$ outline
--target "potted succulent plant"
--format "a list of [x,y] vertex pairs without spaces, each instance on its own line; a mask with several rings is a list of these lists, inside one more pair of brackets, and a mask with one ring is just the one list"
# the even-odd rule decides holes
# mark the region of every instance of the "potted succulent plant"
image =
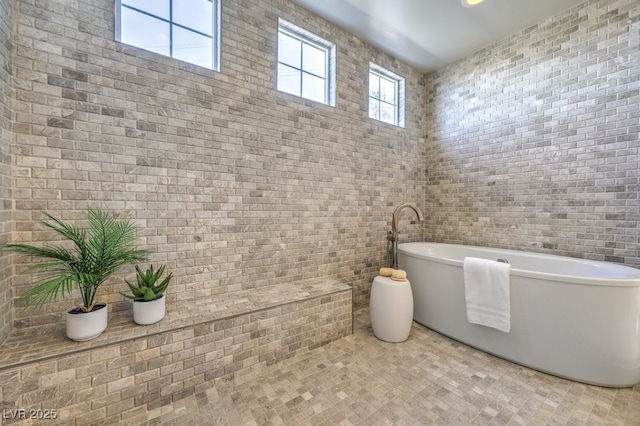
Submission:
[[148,251],[136,248],[137,228],[132,222],[115,219],[100,209],[89,209],[86,214],[89,225],[88,232],[54,217],[48,213],[44,213],[51,222],[41,222],[48,228],[72,242],[73,247],[62,245],[48,245],[41,247],[25,244],[4,244],[4,250],[45,260],[29,267],[24,271],[37,273],[36,285],[20,298],[23,307],[34,306],[39,310],[46,302],[56,300],[59,295],[71,295],[74,289],[78,289],[82,298],[82,304],[67,310],[66,334],[70,339],[78,341],[90,340],[97,337],[106,329],[108,308],[106,303],[95,300],[98,288],[122,266],[139,262],[146,259]]
[[165,269],[165,265],[161,265],[155,272],[152,265],[145,271],[141,270],[136,264],[136,283],[133,284],[125,280],[132,293],[131,295],[122,293],[125,297],[133,300],[133,312],[134,322],[140,325],[146,325],[155,323],[164,318],[166,311],[166,303],[165,292],[173,276],[170,272],[162,281],[158,283],[163,274]]

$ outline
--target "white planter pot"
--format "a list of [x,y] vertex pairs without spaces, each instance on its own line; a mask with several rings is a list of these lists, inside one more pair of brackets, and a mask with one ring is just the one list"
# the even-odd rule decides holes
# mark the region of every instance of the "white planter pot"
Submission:
[[[76,308],[71,308],[67,310],[66,319],[66,333],[69,338],[76,341],[85,341],[93,339],[99,336],[107,328],[108,312],[108,307],[106,303],[102,302],[96,304],[93,311],[85,313],[72,313]],[[97,306],[101,308],[96,309]]]
[[147,325],[155,323],[163,319],[165,315],[166,309],[165,295],[162,295],[160,298],[149,302],[137,301],[133,301],[133,315],[135,323],[141,325]]

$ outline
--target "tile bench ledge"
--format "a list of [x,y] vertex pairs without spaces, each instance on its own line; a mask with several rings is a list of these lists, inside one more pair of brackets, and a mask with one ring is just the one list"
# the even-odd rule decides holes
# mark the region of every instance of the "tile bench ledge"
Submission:
[[353,290],[350,286],[333,278],[319,277],[300,281],[236,291],[216,296],[215,303],[206,302],[180,301],[167,304],[167,313],[164,319],[155,324],[144,326],[135,325],[131,314],[114,316],[110,312],[109,325],[103,334],[97,338],[86,342],[74,342],[66,337],[64,322],[55,326],[32,327],[14,330],[0,346],[0,371],[38,362],[108,346],[158,334],[177,331],[181,329],[207,323],[230,319],[247,314],[258,314],[262,311],[280,307],[284,309],[298,302],[329,296],[333,294]]

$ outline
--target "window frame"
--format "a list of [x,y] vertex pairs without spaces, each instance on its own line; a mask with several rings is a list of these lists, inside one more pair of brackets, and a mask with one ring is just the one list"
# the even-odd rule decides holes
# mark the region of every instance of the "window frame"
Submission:
[[[209,0],[212,4],[212,35],[210,36],[197,30],[176,22],[172,19],[173,0],[162,0],[169,3],[169,10],[170,16],[169,20],[153,14],[127,5],[123,5],[121,0],[115,0],[115,11],[114,15],[115,19],[114,35],[114,39],[118,42],[144,50],[165,57],[169,57],[173,59],[199,67],[216,71],[220,71],[220,60],[221,16],[221,0]],[[122,32],[122,7],[127,8],[162,22],[169,24],[170,33],[173,33],[173,25],[199,35],[208,37],[212,39],[212,66],[208,67],[190,62],[186,60],[173,56],[173,51],[174,45],[172,35],[169,42],[170,56],[165,54],[146,49],[146,48],[127,43],[121,40]]]
[[[279,47],[277,48],[276,57],[276,90],[282,93],[286,93],[293,96],[330,106],[335,106],[335,86],[336,64],[336,46],[335,44],[295,25],[281,18],[278,18],[277,46],[280,45],[280,36],[283,34],[300,42],[301,43],[300,62],[300,69],[280,60],[280,56]],[[317,78],[322,78],[316,73],[309,71],[304,68],[303,57],[303,47],[305,44],[319,50],[325,52],[325,65],[324,69],[325,75],[323,79],[325,83],[324,92],[324,101],[321,102],[317,100],[308,98],[303,96],[303,77],[305,74],[313,76]],[[278,88],[281,76],[277,68],[282,65],[300,72],[299,93],[297,94],[282,90]]]
[[[373,120],[403,128],[405,127],[405,122],[404,118],[405,112],[405,78],[370,61],[369,65],[367,102],[368,108],[368,117]],[[395,90],[394,89],[395,104],[383,100],[379,90],[377,98],[371,96],[371,75],[373,74],[380,79],[384,79],[393,83]],[[380,119],[380,107],[381,103],[394,106],[394,122],[392,123]],[[375,100],[378,104],[378,117],[371,117],[371,100]]]

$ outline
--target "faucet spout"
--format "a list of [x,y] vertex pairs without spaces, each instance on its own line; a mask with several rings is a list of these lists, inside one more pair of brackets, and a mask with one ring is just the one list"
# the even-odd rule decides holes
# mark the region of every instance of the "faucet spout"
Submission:
[[415,204],[411,203],[404,203],[397,207],[394,211],[392,217],[392,228],[387,238],[392,244],[392,268],[397,268],[397,261],[398,227],[398,220],[399,214],[403,209],[407,208],[411,208],[416,214],[419,221],[424,220],[424,216],[421,210]]
[[394,211],[392,217],[392,231],[395,235],[397,234],[398,218],[399,214],[403,209],[408,208],[413,209],[417,216],[419,221],[424,220],[424,216],[420,209],[416,205],[412,203],[404,203],[397,207]]

